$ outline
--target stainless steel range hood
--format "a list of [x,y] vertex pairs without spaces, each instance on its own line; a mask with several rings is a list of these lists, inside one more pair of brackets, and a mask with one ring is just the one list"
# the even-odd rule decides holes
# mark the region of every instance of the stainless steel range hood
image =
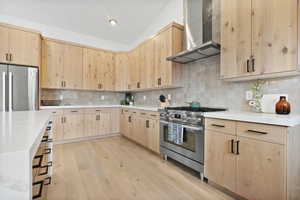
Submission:
[[182,64],[186,64],[192,62],[203,59],[220,54],[220,45],[218,42],[218,38],[216,37],[214,32],[218,23],[216,21],[217,17],[217,13],[214,9],[213,0],[184,0],[184,4],[185,38],[185,45],[186,51],[181,52],[174,56],[168,57],[167,60]]

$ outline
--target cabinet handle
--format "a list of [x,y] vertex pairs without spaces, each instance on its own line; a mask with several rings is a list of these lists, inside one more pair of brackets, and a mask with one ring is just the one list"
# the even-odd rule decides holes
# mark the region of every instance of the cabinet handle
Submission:
[[140,88],[140,82],[137,82],[137,88]]
[[225,128],[225,126],[224,125],[212,124],[210,125],[212,126],[221,128]]
[[252,63],[252,72],[255,72],[255,59],[252,55],[251,65]]
[[61,83],[61,87],[64,87],[64,84],[62,80]]
[[157,80],[159,87],[161,84],[162,79],[160,78],[158,78],[158,82]]
[[96,112],[101,112],[101,110],[96,110]]
[[234,139],[232,139],[231,142],[231,153],[234,154]]
[[239,155],[240,154],[239,149],[239,145],[240,141],[236,141],[236,155]]
[[250,65],[250,61],[251,60],[247,59],[247,73],[251,72],[250,71],[249,67]]
[[146,128],[149,128],[150,127],[149,122],[149,120],[146,120]]
[[128,89],[131,89],[131,87],[129,83],[128,85]]
[[32,196],[32,199],[36,199],[42,197],[43,185],[44,187],[44,181],[43,180],[41,181],[35,182],[34,181],[33,186],[38,185],[40,185],[39,189],[38,194]]
[[9,55],[10,54],[6,53],[6,61],[9,61]]
[[77,113],[79,111],[74,110],[70,111],[73,113]]
[[64,123],[64,119],[65,118],[61,117],[61,123]]
[[247,132],[255,133],[260,134],[262,134],[265,135],[269,133],[260,131],[251,130],[247,130]]
[[146,115],[146,113],[141,113],[141,115]]
[[128,118],[128,122],[131,123],[132,120],[130,115]]
[[13,57],[12,54],[10,54],[9,61],[13,61]]

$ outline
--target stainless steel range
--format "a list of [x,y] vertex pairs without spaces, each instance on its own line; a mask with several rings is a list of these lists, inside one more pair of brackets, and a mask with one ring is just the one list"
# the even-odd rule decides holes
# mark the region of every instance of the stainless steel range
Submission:
[[165,160],[169,157],[199,172],[200,172],[201,178],[203,178],[204,163],[204,118],[203,116],[204,112],[208,112],[225,111],[225,109],[212,108],[200,107],[202,108],[180,107],[168,107],[168,108],[160,110],[160,149],[161,153],[165,156]]

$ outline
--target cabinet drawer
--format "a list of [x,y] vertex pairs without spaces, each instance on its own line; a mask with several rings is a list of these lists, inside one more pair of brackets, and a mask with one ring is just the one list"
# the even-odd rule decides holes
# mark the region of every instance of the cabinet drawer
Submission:
[[84,113],[84,109],[65,109],[64,112],[64,114],[83,114]]
[[206,118],[205,121],[205,127],[206,129],[220,132],[225,133],[232,135],[236,135],[236,123],[235,121],[225,120],[218,119]]
[[53,110],[51,111],[52,115],[57,116],[58,115],[62,115],[63,114],[63,110]]
[[285,127],[271,125],[261,124],[251,123],[241,122],[237,122],[237,135],[240,136],[264,141],[269,142],[280,144],[285,144],[286,140],[287,128]]

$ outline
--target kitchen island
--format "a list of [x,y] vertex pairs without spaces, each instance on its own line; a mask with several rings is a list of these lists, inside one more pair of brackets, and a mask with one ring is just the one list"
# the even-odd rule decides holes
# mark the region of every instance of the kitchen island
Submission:
[[3,112],[0,116],[0,189],[1,199],[10,200],[27,200],[32,199],[32,160],[40,144],[44,134],[51,115],[51,111],[19,111],[17,112]]

